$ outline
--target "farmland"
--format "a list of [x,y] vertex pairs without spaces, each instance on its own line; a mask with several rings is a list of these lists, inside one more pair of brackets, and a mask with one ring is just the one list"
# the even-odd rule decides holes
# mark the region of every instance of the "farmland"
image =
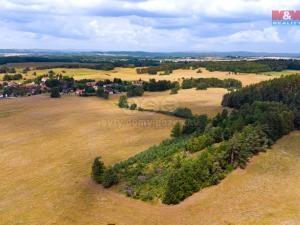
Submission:
[[[150,79],[163,80],[179,81],[183,78],[207,78],[216,77],[220,79],[226,79],[231,78],[240,80],[244,84],[242,85],[247,85],[265,80],[271,79],[273,76],[262,74],[253,74],[247,73],[235,74],[221,71],[217,71],[211,72],[203,68],[202,69],[202,73],[197,73],[197,70],[187,69],[182,69],[174,70],[172,74],[168,75],[162,75],[136,74],[136,68],[122,68],[118,67],[114,69],[107,71],[82,68],[55,68],[50,70],[54,71],[57,74],[61,74],[67,76],[73,77],[78,80],[83,79],[95,79],[95,80],[120,78],[124,80],[137,80],[141,79],[147,81]],[[36,77],[32,74],[35,72],[37,76],[47,74],[50,69],[46,70],[37,70],[33,69],[23,76],[27,79],[32,79]],[[12,66],[16,67],[17,72],[21,74],[25,66],[32,66],[37,64],[25,63],[19,64],[9,64]]]
[[[172,111],[179,107],[187,107],[191,109],[194,113],[199,114],[207,114],[212,117],[222,110],[221,104],[221,100],[223,96],[227,91],[226,89],[218,88],[210,88],[206,90],[200,90],[190,89],[180,90],[178,94],[174,95],[170,95],[170,91],[160,92],[146,92],[142,97],[130,98],[129,101],[131,103],[136,103],[138,107],[141,107],[145,109],[150,109],[166,111]],[[197,101],[194,100],[197,99]]]
[[0,0],[0,128],[0,225],[300,225],[300,31],[296,29],[300,19],[300,0],[275,1],[276,6],[267,0],[210,1],[180,0],[70,0],[66,1],[36,0]]
[[298,203],[300,199],[298,188],[300,183],[298,142],[300,136],[299,132],[295,132],[282,139],[267,152],[255,157],[245,170],[238,170],[229,175],[220,185],[205,189],[189,198],[178,206],[165,206],[158,204],[154,205],[125,197],[112,189],[106,190],[95,184],[89,179],[91,162],[96,155],[101,155],[106,164],[111,164],[126,158],[168,137],[171,125],[150,127],[146,129],[128,124],[103,123],[117,117],[120,121],[133,119],[138,120],[148,120],[155,124],[163,120],[174,120],[174,117],[168,117],[158,114],[149,114],[141,112],[125,112],[115,107],[116,99],[107,101],[91,98],[65,97],[59,100],[54,100],[44,96],[37,96],[0,102],[1,106],[1,130],[6,130],[2,134],[0,139],[1,151],[1,186],[1,209],[0,214],[1,224],[126,224],[280,224],[284,222],[296,224],[300,210]]

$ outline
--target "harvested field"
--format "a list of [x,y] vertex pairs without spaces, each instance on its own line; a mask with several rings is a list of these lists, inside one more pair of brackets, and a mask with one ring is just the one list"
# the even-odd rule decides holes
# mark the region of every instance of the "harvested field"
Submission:
[[[258,224],[287,224],[298,225],[300,220],[300,171],[300,157],[299,148],[300,132],[294,132],[278,141],[270,150],[253,158],[245,170],[236,170],[218,185],[201,191],[195,194],[177,206],[167,206],[159,204],[151,204],[128,198],[112,189],[104,189],[90,180],[91,161],[100,154],[107,165],[126,158],[168,137],[172,124],[176,118],[158,114],[124,111],[115,106],[117,97],[107,101],[96,98],[63,97],[62,99],[51,99],[45,96],[34,96],[0,101],[0,117],[1,134],[0,139],[0,223],[5,225],[18,224],[35,225],[46,224],[85,224],[148,225],[152,224],[177,225],[238,224],[243,225]],[[190,95],[195,102],[201,101],[201,91],[198,96],[195,90],[181,90],[177,97],[181,101],[181,95]],[[206,92],[218,103],[222,100],[215,97],[221,90],[210,89]],[[150,121],[146,127],[129,121]],[[160,98],[159,93],[155,93],[142,98]],[[171,121],[168,125],[159,126],[161,121]],[[196,106],[197,112],[201,113],[201,107]]]
[[197,90],[195,88],[191,89],[183,89],[179,90],[178,94],[170,95],[170,91],[160,92],[147,92],[141,97],[129,98],[129,103],[136,103],[138,107],[141,107],[145,109],[150,109],[168,111],[174,111],[178,107],[185,107],[189,108],[196,114],[208,114],[209,116],[213,116],[222,111],[221,103],[223,95],[228,92],[226,89],[218,88],[210,88],[206,90]]

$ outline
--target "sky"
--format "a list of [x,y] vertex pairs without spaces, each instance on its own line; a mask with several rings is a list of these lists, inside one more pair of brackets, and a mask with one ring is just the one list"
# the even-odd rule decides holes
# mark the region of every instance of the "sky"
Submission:
[[239,51],[300,53],[300,26],[272,26],[271,15],[272,10],[300,10],[300,0],[174,0],[0,0],[0,48],[5,49],[11,48],[18,49],[66,49],[114,51],[192,52],[208,52]]

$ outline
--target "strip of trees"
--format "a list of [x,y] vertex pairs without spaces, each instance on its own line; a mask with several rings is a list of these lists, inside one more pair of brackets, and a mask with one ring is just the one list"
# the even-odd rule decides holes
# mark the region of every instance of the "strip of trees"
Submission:
[[208,88],[213,88],[211,87],[217,88],[236,89],[238,89],[242,87],[242,85],[241,81],[234,79],[230,79],[232,78],[222,80],[217,78],[199,78],[197,79],[192,78],[188,79],[184,79],[182,83],[182,89],[185,89],[196,88],[199,90],[205,90]]
[[229,173],[236,168],[245,168],[250,158],[260,152],[264,151],[277,140],[296,128],[299,124],[297,118],[300,102],[298,98],[300,81],[300,76],[291,76],[265,82],[241,89],[224,96],[223,105],[234,107],[232,111],[225,110],[210,120],[206,115],[194,115],[183,122],[176,123],[171,133],[172,139],[164,141],[159,145],[154,146],[145,151],[112,166],[109,171],[110,176],[115,176],[124,183],[125,188],[124,192],[131,197],[148,201],[158,198],[165,204],[176,204],[205,187],[218,184]]

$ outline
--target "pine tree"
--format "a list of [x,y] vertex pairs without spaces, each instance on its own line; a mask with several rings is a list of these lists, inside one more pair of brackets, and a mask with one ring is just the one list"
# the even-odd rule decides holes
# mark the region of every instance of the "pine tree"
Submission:
[[91,175],[93,180],[98,183],[102,183],[104,171],[105,171],[105,167],[103,162],[102,162],[100,157],[96,157],[92,166],[92,173]]

